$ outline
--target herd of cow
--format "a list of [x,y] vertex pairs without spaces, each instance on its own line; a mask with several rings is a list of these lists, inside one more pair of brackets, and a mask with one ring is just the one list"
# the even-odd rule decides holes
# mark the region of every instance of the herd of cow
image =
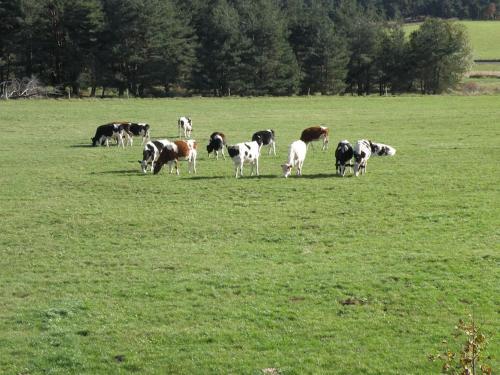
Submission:
[[[95,136],[91,138],[93,146],[102,145],[109,146],[110,139],[116,139],[119,146],[132,145],[134,136],[141,136],[144,147],[142,160],[139,161],[143,173],[147,173],[148,165],[153,173],[157,174],[166,163],[169,167],[169,173],[172,173],[175,164],[176,174],[179,174],[178,161],[183,160],[188,160],[188,172],[196,173],[197,142],[191,138],[193,128],[192,121],[189,117],[179,117],[178,122],[179,140],[171,141],[166,139],[150,140],[150,127],[147,123],[115,122],[99,126],[96,130]],[[243,167],[245,163],[251,165],[250,176],[254,173],[259,176],[259,159],[263,145],[269,147],[269,153],[276,155],[274,130],[270,129],[256,132],[252,136],[251,141],[228,145],[225,136],[222,132],[215,132],[210,135],[209,143],[206,147],[209,158],[212,152],[217,160],[220,154],[225,160],[225,147],[234,164],[236,178],[243,175]],[[372,156],[393,156],[397,152],[393,147],[363,139],[358,141],[353,147],[347,140],[340,141],[335,151],[336,167],[337,174],[343,177],[348,167],[353,170],[355,175],[366,173],[367,160]],[[303,130],[300,139],[291,143],[288,150],[288,160],[281,165],[284,177],[288,177],[294,167],[298,176],[302,175],[302,169],[309,144],[315,141],[322,141],[322,151],[327,149],[329,141],[329,129],[324,126],[313,126]]]

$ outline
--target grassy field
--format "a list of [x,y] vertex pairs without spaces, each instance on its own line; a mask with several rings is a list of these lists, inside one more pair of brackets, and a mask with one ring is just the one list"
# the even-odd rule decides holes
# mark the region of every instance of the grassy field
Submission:
[[[161,374],[321,374],[438,374],[441,364],[428,362],[427,355],[443,350],[443,339],[456,351],[464,340],[452,338],[453,327],[471,313],[489,340],[489,364],[499,370],[499,235],[500,109],[498,96],[457,97],[420,97],[359,98],[343,97],[218,99],[27,101],[0,102],[1,157],[0,194],[0,374],[99,374],[122,373]],[[197,176],[188,176],[186,164],[181,165],[181,176],[140,174],[141,142],[128,149],[88,147],[96,125],[119,119],[150,122],[154,137],[176,137],[176,117],[191,114],[200,150]],[[203,151],[211,131],[224,131],[230,142],[247,141],[255,130],[276,129],[278,157],[261,157],[261,176],[234,179],[232,161],[208,159]],[[370,159],[366,176],[338,178],[334,173],[333,151],[338,140],[367,138],[397,147],[396,157]],[[286,159],[287,145],[298,137],[304,126],[326,123],[332,132],[329,151],[308,150],[302,178],[280,178],[280,164]]]
[[[460,21],[460,23],[464,24],[467,28],[473,50],[473,59],[500,59],[500,43],[496,42],[500,39],[500,21]],[[409,24],[404,27],[409,32],[410,32],[418,28],[420,24]]]

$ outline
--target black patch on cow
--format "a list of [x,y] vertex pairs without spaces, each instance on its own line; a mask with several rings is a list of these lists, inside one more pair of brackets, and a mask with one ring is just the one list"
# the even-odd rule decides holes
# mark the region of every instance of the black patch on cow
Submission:
[[388,148],[386,147],[384,145],[378,153],[379,156],[383,156],[388,154]]
[[235,157],[239,155],[239,149],[238,147],[234,147],[230,146],[231,147],[227,147],[228,151],[229,154],[231,158]]
[[164,144],[158,141],[152,141],[152,142],[156,147],[160,152],[164,147]]
[[245,151],[245,156],[248,156],[249,152],[248,154],[248,151]]
[[245,143],[245,145],[250,151],[251,147],[251,146]]

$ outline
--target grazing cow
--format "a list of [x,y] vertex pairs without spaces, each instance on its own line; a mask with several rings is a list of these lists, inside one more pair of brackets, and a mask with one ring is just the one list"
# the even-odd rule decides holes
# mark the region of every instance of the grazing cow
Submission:
[[366,173],[367,160],[371,157],[372,153],[371,142],[368,140],[363,139],[358,141],[354,148],[353,153],[355,159],[354,168],[354,174],[356,177],[360,173]]
[[160,153],[157,162],[154,167],[154,174],[157,174],[166,162],[169,166],[169,173],[172,173],[173,165],[175,162],[176,174],[179,175],[178,160],[188,160],[188,174],[192,171],[196,174],[197,143],[193,140],[178,140],[176,141],[167,143]]
[[307,148],[306,143],[301,140],[293,141],[289,147],[288,158],[286,163],[282,165],[284,176],[286,179],[290,175],[293,167],[296,166],[297,170],[296,172],[297,176],[302,176],[302,167],[306,156]]
[[344,140],[339,142],[335,152],[336,164],[336,170],[338,175],[344,177],[347,166],[352,167],[352,164],[349,163],[353,156],[353,149],[351,145],[347,140]]
[[256,168],[256,175],[259,176],[258,162],[260,154],[260,148],[258,142],[254,141],[249,142],[239,143],[231,146],[227,146],[228,152],[234,163],[235,169],[235,177],[238,178],[238,170],[240,176],[243,177],[243,166],[245,162],[251,164],[251,171],[250,175],[254,174],[253,173],[254,165]]
[[206,148],[208,153],[208,158],[213,151],[215,155],[217,160],[218,160],[219,151],[221,151],[222,155],[222,156],[225,160],[224,149],[225,144],[226,146],[226,138],[224,134],[220,132],[215,132],[210,135],[209,143]]
[[355,157],[354,172],[355,176],[357,176],[359,172],[366,173],[366,167],[368,159],[372,156],[392,156],[396,154],[396,149],[391,146],[386,145],[381,143],[375,143],[365,139],[363,140],[359,140],[354,150],[354,159]]
[[141,164],[141,169],[143,173],[146,173],[148,164],[149,162],[151,165],[151,173],[154,169],[154,164],[158,159],[161,152],[164,147],[171,142],[165,139],[161,139],[163,140],[159,140],[151,141],[147,142],[143,150],[143,160],[138,162]]
[[179,138],[181,138],[181,131],[182,129],[185,138],[190,138],[193,129],[192,122],[191,118],[182,116],[178,120],[178,124]]
[[109,139],[116,138],[120,147],[120,145],[124,148],[123,138],[125,134],[124,123],[110,123],[108,124],[101,125],[97,127],[95,135],[91,140],[92,142],[92,146],[97,146],[97,144],[101,145],[105,145],[109,148]]
[[126,136],[127,140],[127,147],[128,145],[132,146],[133,140],[133,136],[142,136],[142,141],[141,145],[144,145],[145,142],[150,139],[150,125],[146,123],[128,123],[125,127]]
[[274,154],[276,157],[275,144],[275,134],[274,130],[270,129],[266,129],[268,130],[259,131],[253,134],[252,137],[252,141],[257,141],[259,144],[259,153],[262,146],[269,146],[269,150],[268,155],[270,155],[272,150]]
[[326,150],[328,146],[329,140],[329,128],[322,126],[314,126],[304,129],[302,132],[300,139],[308,145],[312,142],[316,141],[323,140],[322,150]]

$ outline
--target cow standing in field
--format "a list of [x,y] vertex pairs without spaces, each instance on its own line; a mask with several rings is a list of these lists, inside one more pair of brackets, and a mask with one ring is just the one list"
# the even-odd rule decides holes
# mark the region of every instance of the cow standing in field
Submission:
[[372,141],[364,139],[358,141],[354,150],[354,159],[355,157],[354,171],[355,177],[360,173],[366,173],[366,167],[368,159],[372,156],[394,156],[397,150],[391,146],[380,143],[370,142]]
[[98,144],[102,146],[105,145],[109,148],[109,140],[112,138],[116,138],[118,142],[118,146],[122,146],[123,149],[124,147],[123,137],[126,135],[124,123],[110,123],[98,126],[96,130],[95,136],[91,138],[92,146],[97,146]]
[[366,173],[366,168],[368,160],[372,154],[371,141],[363,139],[358,141],[357,142],[354,148],[353,153],[355,159],[354,168],[354,175],[358,177],[358,174],[362,174]]
[[179,138],[181,138],[181,133],[185,134],[184,135],[184,138],[190,138],[193,130],[192,122],[191,118],[182,116],[178,120],[178,126]]
[[188,160],[188,173],[196,173],[197,143],[193,140],[178,140],[173,142],[169,142],[162,150],[154,167],[154,174],[159,173],[163,165],[167,163],[169,167],[169,173],[172,173],[174,163],[175,164],[176,174],[179,175],[179,171],[178,164],[179,160]]
[[336,164],[336,170],[337,174],[343,177],[345,176],[346,167],[349,166],[349,167],[353,166],[349,163],[353,157],[354,153],[351,144],[346,140],[344,140],[339,142],[335,152]]
[[296,170],[297,176],[302,176],[302,167],[305,160],[307,149],[307,145],[302,140],[298,140],[293,142],[289,147],[288,158],[286,163],[282,165],[283,173],[286,179],[291,173],[293,167],[296,166],[297,172]]
[[252,141],[255,141],[259,143],[259,153],[262,146],[269,146],[269,150],[268,155],[270,155],[272,150],[274,154],[275,157],[276,155],[275,144],[275,134],[274,130],[270,129],[266,129],[268,130],[259,131],[253,134],[252,137]]
[[212,152],[214,152],[216,159],[217,160],[218,160],[219,152],[219,150],[222,154],[223,159],[225,159],[224,151],[224,147],[226,144],[226,139],[225,135],[221,132],[215,132],[210,135],[209,143],[206,148],[207,148],[208,156],[209,157]]
[[256,168],[256,175],[259,176],[259,170],[258,165],[260,153],[260,148],[259,144],[255,140],[250,142],[245,142],[236,144],[231,146],[227,146],[228,152],[233,161],[235,169],[235,177],[238,178],[238,173],[242,178],[243,174],[243,167],[244,163],[249,163],[251,166],[251,170],[250,175],[254,174],[253,173],[254,165]]
[[143,144],[150,139],[150,125],[146,123],[128,123],[128,126],[125,126],[125,129],[127,141],[127,147],[128,145],[132,146],[133,142],[133,136],[142,136],[142,141],[141,145],[145,145]]
[[149,162],[151,165],[150,171],[153,172],[155,163],[158,159],[161,152],[166,145],[172,143],[164,138],[160,140],[150,141],[145,144],[143,151],[143,160],[138,162],[141,164],[141,169],[143,173],[146,173],[148,164]]
[[329,140],[329,128],[322,126],[315,126],[304,129],[302,132],[300,139],[308,146],[311,142],[323,140],[322,150],[326,150],[328,146]]

